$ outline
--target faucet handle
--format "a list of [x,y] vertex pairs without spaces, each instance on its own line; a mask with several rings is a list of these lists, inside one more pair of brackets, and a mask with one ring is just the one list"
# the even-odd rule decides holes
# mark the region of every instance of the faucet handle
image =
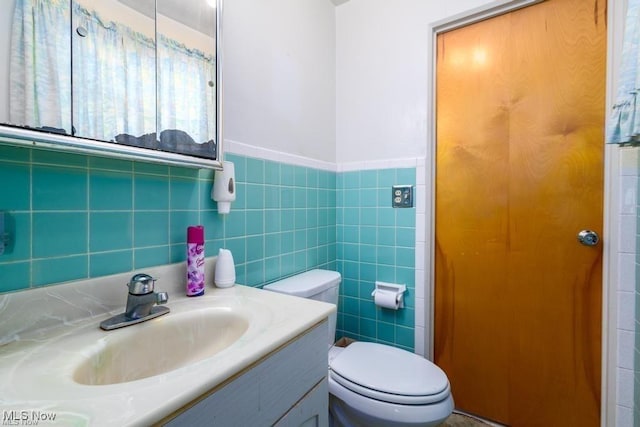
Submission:
[[154,283],[156,279],[146,274],[140,273],[134,275],[130,280],[128,284],[129,289],[129,293],[135,295],[143,295],[151,293],[154,291]]
[[166,292],[159,292],[156,294],[156,298],[157,304],[163,304],[167,303],[168,299],[168,293]]

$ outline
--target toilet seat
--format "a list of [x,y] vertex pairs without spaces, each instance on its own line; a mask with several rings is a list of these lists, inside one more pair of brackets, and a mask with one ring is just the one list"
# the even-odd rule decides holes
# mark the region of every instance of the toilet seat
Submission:
[[365,425],[369,427],[386,427],[393,426],[416,427],[435,426],[440,424],[453,412],[454,402],[451,393],[440,401],[432,404],[422,405],[406,405],[386,402],[369,398],[352,391],[336,382],[329,376],[328,381],[330,397],[330,410],[333,417],[341,420],[343,425]]
[[406,405],[426,405],[439,402],[447,398],[450,394],[450,390],[449,386],[439,393],[427,396],[407,396],[387,393],[367,388],[355,383],[349,381],[332,371],[329,374],[332,380],[349,390],[368,398],[383,402]]
[[331,360],[329,374],[330,378],[337,383],[357,394],[380,401],[404,405],[426,405],[439,402],[450,396],[450,387],[446,376],[442,370],[427,360],[415,354],[386,345],[364,342],[357,342],[348,346]]

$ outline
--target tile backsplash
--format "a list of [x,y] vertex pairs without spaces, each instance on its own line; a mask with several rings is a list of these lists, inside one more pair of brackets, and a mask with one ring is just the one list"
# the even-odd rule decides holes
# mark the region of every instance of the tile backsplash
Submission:
[[[186,230],[189,225],[202,224],[205,229],[205,253],[213,257],[222,246],[233,251],[238,283],[256,286],[314,268],[337,270],[342,274],[337,335],[391,344],[414,350],[416,229],[416,208],[391,208],[391,186],[395,184],[416,184],[416,167],[337,172],[229,153],[225,159],[235,163],[237,196],[229,215],[218,214],[216,203],[209,198],[214,174],[210,171],[4,145],[0,146],[0,211],[6,211],[12,240],[5,254],[0,256],[0,293],[22,290],[184,261],[186,257]],[[394,311],[376,307],[371,296],[375,280],[406,284],[405,309]]]
[[92,277],[101,276],[185,260],[186,228],[193,224],[204,224],[206,236],[205,250],[208,256],[216,254],[220,247],[232,249],[236,263],[238,282],[254,286],[315,267],[335,269],[336,230],[335,225],[335,172],[327,171],[232,155],[226,157],[236,164],[237,199],[229,215],[218,215],[216,203],[209,198],[214,172],[139,162],[0,145],[0,210],[8,212],[7,221],[12,241],[4,255],[0,255],[0,292],[14,291]]

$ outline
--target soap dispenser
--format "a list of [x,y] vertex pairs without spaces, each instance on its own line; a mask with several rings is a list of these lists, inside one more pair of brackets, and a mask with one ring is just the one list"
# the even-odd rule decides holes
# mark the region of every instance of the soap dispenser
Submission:
[[236,197],[235,186],[235,172],[234,163],[227,161],[222,161],[223,169],[215,172],[214,178],[214,182],[211,195],[212,199],[217,202],[218,208],[218,212],[221,214],[228,214],[230,211],[231,202],[235,201]]

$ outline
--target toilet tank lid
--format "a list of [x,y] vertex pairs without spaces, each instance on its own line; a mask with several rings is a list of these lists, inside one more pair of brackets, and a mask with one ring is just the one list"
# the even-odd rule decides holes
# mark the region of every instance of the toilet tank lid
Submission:
[[307,298],[320,293],[328,289],[339,285],[341,278],[339,272],[317,269],[315,269],[280,280],[264,286],[263,289],[276,292]]

